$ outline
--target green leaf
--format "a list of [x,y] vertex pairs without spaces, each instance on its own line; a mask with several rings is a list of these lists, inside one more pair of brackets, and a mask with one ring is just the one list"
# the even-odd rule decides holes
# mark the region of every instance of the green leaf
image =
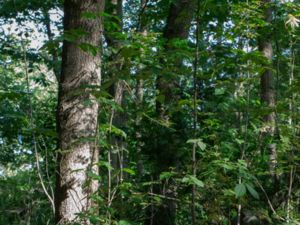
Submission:
[[236,138],[235,141],[240,145],[242,145],[244,142],[244,140]]
[[231,189],[227,189],[223,190],[224,197],[225,196],[234,196],[235,194],[235,192]]
[[234,190],[237,198],[244,196],[246,192],[246,188],[244,184],[242,182],[241,184],[237,184]]
[[159,184],[159,182],[155,181],[152,181],[148,182],[144,182],[143,181],[142,186],[149,186]]
[[199,148],[203,151],[206,149],[206,144],[204,142],[200,141],[197,143],[197,144]]
[[131,175],[135,175],[137,173],[135,171],[129,168],[123,168],[123,171]]
[[161,203],[162,201],[161,197],[159,196],[153,196],[152,199],[157,203]]
[[194,176],[192,175],[188,175],[186,176],[182,179],[183,184],[184,183],[186,183],[190,185],[195,185],[199,187],[204,187],[204,183],[200,180]]
[[175,175],[175,173],[173,172],[162,172],[160,175],[160,180],[168,179]]
[[106,167],[108,169],[113,170],[114,168],[106,161],[99,161],[97,164],[100,166]]
[[101,180],[101,178],[98,174],[91,172],[93,171],[88,171],[87,173],[88,177],[92,178],[94,180]]
[[120,220],[118,223],[118,225],[135,225],[135,224],[129,221],[125,220]]
[[63,36],[64,40],[68,40],[67,41],[73,42],[82,37],[87,35],[88,34],[85,30],[81,29],[77,28],[79,29],[72,29],[65,31]]
[[111,133],[117,136],[121,137],[125,139],[127,138],[127,134],[122,130],[112,125],[111,129]]
[[100,127],[101,130],[109,134],[112,134],[116,136],[121,137],[125,139],[127,138],[127,134],[122,130],[118,128],[113,125],[107,124],[102,124]]
[[190,139],[186,142],[188,143],[192,143],[193,144],[197,143],[199,139]]
[[203,152],[206,148],[206,144],[201,140],[203,139],[190,139],[186,142],[192,144],[196,144]]
[[234,168],[232,166],[228,164],[224,164],[223,167],[223,168],[228,170],[232,170]]
[[92,54],[94,56],[96,56],[98,52],[99,48],[98,50],[98,47],[92,45],[87,43],[80,43],[78,46],[79,48],[85,52]]
[[251,184],[247,183],[245,184],[247,188],[247,189],[252,196],[256,199],[259,199],[259,195],[257,191],[255,190]]
[[100,220],[101,222],[100,218],[94,215],[93,215],[89,217],[90,222],[93,224],[99,224]]

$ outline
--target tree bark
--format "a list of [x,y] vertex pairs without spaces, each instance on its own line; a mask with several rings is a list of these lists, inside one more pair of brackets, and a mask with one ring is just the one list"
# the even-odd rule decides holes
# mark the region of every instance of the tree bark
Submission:
[[[169,14],[167,20],[166,26],[163,33],[163,38],[166,39],[165,50],[166,52],[171,51],[173,47],[169,44],[171,40],[176,39],[187,39],[189,32],[189,30],[196,6],[196,0],[178,0],[172,2],[169,10]],[[156,101],[156,109],[158,114],[161,119],[169,119],[167,113],[167,109],[163,106],[165,105],[172,104],[177,97],[174,93],[174,89],[176,89],[176,81],[173,79],[166,79],[160,74],[157,79],[157,88],[160,95],[165,95],[165,104],[163,105],[160,101]]]
[[[261,100],[268,108],[270,112],[263,116],[263,120],[264,124],[263,133],[265,137],[274,138],[275,133],[276,121],[276,117],[274,109],[276,103],[275,96],[274,79],[272,69],[272,65],[273,51],[271,35],[270,28],[269,27],[268,31],[264,30],[263,29],[260,35],[258,46],[259,44],[259,50],[262,54],[268,61],[267,65],[264,65],[264,70],[261,76]],[[268,148],[269,160],[269,167],[272,178],[276,178],[277,153],[276,148],[276,143],[270,143],[267,148]],[[272,1],[270,0],[265,0],[261,2],[264,9],[264,18],[268,25],[272,22],[272,9],[270,5]]]
[[[156,155],[159,167],[157,172],[158,176],[162,172],[167,170],[171,167],[175,168],[178,167],[178,147],[175,142],[179,139],[180,134],[177,128],[181,126],[176,115],[170,114],[169,110],[174,106],[180,97],[178,91],[176,91],[178,85],[176,79],[169,79],[160,74],[157,78],[157,89],[160,96],[164,96],[163,104],[158,98],[156,102],[156,109],[158,116],[161,120],[173,122],[175,131],[171,129],[160,129],[163,133],[163,137],[160,134],[157,138]],[[166,53],[174,49],[170,43],[174,39],[187,39],[189,32],[189,30],[196,6],[196,0],[176,0],[171,3],[165,29],[164,28],[163,36],[166,40],[165,49]],[[163,183],[160,187],[155,187],[154,191],[162,195],[164,195],[168,198],[164,199],[161,207],[157,207],[151,222],[152,225],[175,225],[176,210],[177,206],[175,200],[171,200],[176,198],[176,185],[171,181]],[[182,62],[180,58],[177,63],[179,68]],[[164,136],[168,140],[160,141]]]
[[98,167],[96,164],[98,160],[98,152],[96,147],[97,123],[98,112],[99,106],[96,98],[92,93],[93,89],[91,86],[100,86],[101,77],[100,64],[100,52],[95,55],[81,49],[79,45],[83,44],[97,48],[100,46],[101,36],[101,20],[99,15],[96,19],[83,18],[82,13],[86,12],[98,15],[103,11],[104,4],[104,0],[65,0],[64,5],[64,28],[65,34],[72,35],[75,40],[69,41],[65,40],[63,44],[62,61],[62,68],[59,86],[59,92],[57,112],[57,118],[59,141],[58,142],[59,149],[57,165],[57,177],[55,198],[56,206],[56,224],[68,224],[72,222],[80,222],[80,224],[89,224],[88,219],[80,219],[77,214],[86,212],[92,208],[93,204],[90,195],[96,192],[98,187],[98,181],[89,179],[88,172],[98,173]]

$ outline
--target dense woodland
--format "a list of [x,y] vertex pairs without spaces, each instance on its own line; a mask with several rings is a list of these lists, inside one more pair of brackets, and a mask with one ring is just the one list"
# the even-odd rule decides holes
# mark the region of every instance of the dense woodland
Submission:
[[47,225],[54,224],[93,225],[185,225],[300,224],[300,58],[300,0],[63,0],[0,0],[0,225]]

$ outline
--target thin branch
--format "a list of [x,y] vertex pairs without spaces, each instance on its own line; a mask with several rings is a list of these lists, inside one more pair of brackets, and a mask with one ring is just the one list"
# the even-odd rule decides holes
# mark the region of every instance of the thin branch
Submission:
[[266,198],[270,208],[273,213],[276,217],[282,221],[285,221],[285,219],[279,216],[275,210],[265,190],[262,185],[257,178],[255,178],[258,185],[263,192]]
[[45,194],[49,200],[52,206],[53,213],[55,214],[55,209],[54,198],[51,197],[45,185],[41,174],[41,170],[40,168],[38,152],[36,139],[35,132],[36,131],[33,131],[34,126],[33,123],[34,123],[33,118],[33,108],[32,101],[30,93],[30,86],[28,69],[26,51],[26,47],[22,39],[22,43],[24,62],[24,67],[26,79],[27,87],[27,91],[29,103],[29,114],[30,124],[30,128],[32,131],[33,144],[35,157],[36,159],[36,163],[38,176],[42,186],[43,190]]

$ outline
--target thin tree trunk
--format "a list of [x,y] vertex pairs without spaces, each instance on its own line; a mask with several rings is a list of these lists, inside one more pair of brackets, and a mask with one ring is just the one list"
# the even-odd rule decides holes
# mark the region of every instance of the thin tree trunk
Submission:
[[[108,208],[107,213],[109,221],[108,223],[111,224],[111,217],[112,217],[110,208],[113,202],[114,198],[112,191],[118,184],[123,182],[124,177],[123,173],[124,163],[124,154],[125,142],[123,137],[119,137],[112,133],[112,125],[120,129],[124,124],[125,121],[122,112],[117,111],[112,107],[111,111],[110,124],[110,129],[109,140],[110,148],[108,152],[108,164],[118,172],[117,176],[113,176],[111,168],[108,171],[108,202],[107,206]],[[105,36],[108,47],[113,49],[117,51],[121,49],[122,45],[121,40],[116,34],[122,33],[123,27],[123,0],[107,0],[106,5],[105,12],[109,14],[115,16],[110,20],[119,26],[111,30],[105,30]],[[123,59],[118,54],[116,55],[112,54],[110,58],[110,63],[112,64],[109,68],[108,73],[111,80],[116,80],[116,82],[112,84],[109,91],[114,101],[118,106],[122,107],[125,87],[123,81],[119,79],[120,72],[123,68]]]
[[[193,79],[193,110],[193,138],[197,139],[197,125],[198,121],[197,104],[198,93],[197,88],[197,84],[199,60],[199,41],[200,43],[199,37],[200,15],[199,9],[200,11],[200,2],[199,0],[197,1],[196,22],[196,28],[195,32],[196,44],[194,64]],[[196,225],[197,221],[196,203],[197,189],[195,184],[193,184],[192,187],[192,200],[191,207],[192,221],[192,225]],[[194,142],[192,152],[192,173],[195,178],[197,175],[197,164],[196,149],[196,145]]]
[[59,139],[59,151],[57,165],[57,178],[55,198],[56,204],[56,224],[61,224],[70,223],[75,221],[81,224],[89,224],[87,219],[79,220],[78,213],[85,213],[94,206],[89,196],[96,192],[98,187],[98,182],[94,180],[89,179],[88,172],[98,173],[98,168],[96,164],[98,160],[98,152],[96,148],[95,141],[97,133],[97,119],[99,106],[90,86],[100,86],[101,77],[100,64],[100,54],[94,55],[89,52],[84,51],[78,46],[94,46],[93,48],[100,46],[101,34],[101,18],[93,19],[86,18],[82,16],[83,12],[95,13],[97,15],[103,11],[104,3],[102,0],[87,0],[83,1],[75,0],[65,0],[64,5],[64,27],[65,33],[74,36],[74,41],[64,41],[63,45],[62,62],[62,69],[59,87],[59,95],[57,113],[57,119]]
[[[144,173],[144,163],[142,157],[142,149],[143,143],[141,139],[142,138],[141,129],[141,125],[142,117],[139,112],[138,112],[135,123],[136,127],[136,131],[135,135],[137,143],[136,144],[137,163],[137,167],[138,173],[139,178],[141,178]],[[137,78],[136,88],[136,107],[138,110],[143,102],[144,89],[143,91],[143,89],[144,83],[142,79]]]
[[[143,79],[142,79],[137,76],[136,83],[135,91],[136,101],[136,107],[138,110],[138,114],[137,114],[135,123],[136,127],[136,134],[135,132],[136,140],[136,144],[137,166],[138,174],[139,178],[141,178],[144,172],[144,163],[142,157],[142,149],[143,143],[141,139],[142,136],[141,131],[141,125],[142,117],[139,112],[140,107],[141,109],[141,104],[143,103],[144,93],[144,83]],[[140,3],[140,10],[138,27],[138,31],[143,35],[147,34],[146,25],[143,21],[143,15],[146,9],[147,4],[147,0],[141,0]]]
[[[123,177],[124,159],[124,154],[125,142],[123,137],[119,137],[114,135],[115,134],[110,134],[112,135],[111,140],[112,153],[111,154],[111,164],[114,169],[116,169],[120,170],[120,172],[115,183],[118,183],[123,181],[124,175]],[[123,81],[118,81],[114,86],[114,102],[121,107],[123,102],[124,92],[125,89]],[[121,112],[116,111],[112,108],[112,125],[120,129],[124,124],[125,120],[124,119],[124,114],[123,116]]]
[[[268,65],[264,69],[263,73],[261,77],[261,101],[268,107],[269,113],[262,118],[265,124],[263,131],[265,137],[274,138],[275,132],[276,120],[274,108],[276,103],[275,96],[274,79],[272,70],[271,65],[272,65],[273,51],[271,36],[271,32],[263,30],[265,31],[261,33],[259,40],[259,49],[263,55],[268,61]],[[276,180],[276,173],[277,157],[276,144],[272,143],[268,145],[269,163],[269,167],[271,175]],[[272,23],[272,9],[270,5],[272,1],[270,0],[264,0],[262,3],[262,7],[265,8],[264,14],[266,23]]]
[[[58,82],[59,82],[60,72],[60,68],[59,64],[58,55],[55,49],[50,49],[50,54],[52,58],[52,62],[51,62],[53,69],[54,74]],[[54,34],[52,33],[49,12],[45,10],[44,13],[44,24],[45,24],[48,41],[52,44],[54,43],[53,41]]]

